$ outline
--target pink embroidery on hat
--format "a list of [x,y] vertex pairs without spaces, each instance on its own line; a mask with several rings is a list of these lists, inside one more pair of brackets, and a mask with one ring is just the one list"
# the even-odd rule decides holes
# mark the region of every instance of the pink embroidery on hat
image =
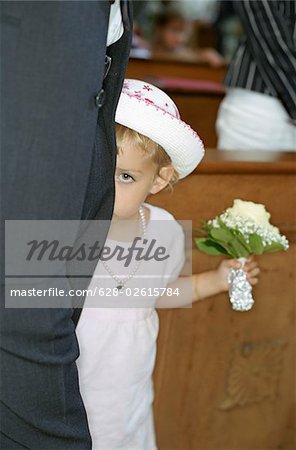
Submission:
[[173,104],[173,105],[175,112],[177,118],[180,119],[180,115],[178,110],[174,103]]
[[144,85],[143,88],[144,89],[148,91],[152,91],[153,89],[148,85]]
[[178,110],[176,106],[173,104],[174,108],[176,112],[176,116],[171,113],[163,108],[162,108],[157,105],[152,101],[146,98],[140,97],[142,96],[138,94],[136,95],[125,92],[124,94],[131,98],[135,98],[138,102],[142,102],[144,101],[146,106],[152,106],[163,113],[163,115],[169,115],[172,120],[176,120],[193,135],[194,138],[197,139],[201,146],[201,149],[205,154],[204,145],[201,139],[197,133],[191,128],[192,127],[180,119],[180,115]]

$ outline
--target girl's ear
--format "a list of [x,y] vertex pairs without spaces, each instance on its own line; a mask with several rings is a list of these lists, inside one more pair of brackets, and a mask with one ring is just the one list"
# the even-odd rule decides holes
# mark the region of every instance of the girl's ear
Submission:
[[161,168],[159,172],[155,177],[152,187],[150,190],[150,194],[155,194],[159,192],[165,188],[168,185],[174,174],[174,168],[171,166],[166,166]]

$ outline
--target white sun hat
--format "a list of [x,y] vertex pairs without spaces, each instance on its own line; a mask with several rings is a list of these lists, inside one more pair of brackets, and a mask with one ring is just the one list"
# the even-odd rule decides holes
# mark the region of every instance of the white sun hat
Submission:
[[180,178],[184,178],[193,171],[200,162],[204,155],[204,146],[200,138],[194,130],[187,124],[181,120],[179,112],[175,104],[168,95],[158,88],[146,82],[132,79],[125,79],[116,112],[115,119],[116,122],[140,133],[146,136],[161,146],[171,158],[172,164],[178,173]]

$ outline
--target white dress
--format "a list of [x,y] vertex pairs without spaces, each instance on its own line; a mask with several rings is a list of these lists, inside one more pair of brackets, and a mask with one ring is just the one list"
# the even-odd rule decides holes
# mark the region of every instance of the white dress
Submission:
[[[76,331],[80,349],[80,355],[77,361],[80,389],[85,406],[94,450],[156,450],[152,405],[154,395],[152,377],[156,354],[156,344],[159,326],[158,314],[153,306],[139,307],[86,307],[94,302],[94,298],[87,296]],[[166,231],[163,235],[164,243],[171,257],[157,267],[157,275],[153,286],[164,287],[178,277],[184,263],[184,234],[182,228],[169,212],[155,206],[145,204],[150,210],[150,219],[147,225],[147,233],[155,221],[170,220]],[[102,288],[115,287],[117,283],[108,275],[99,261],[88,289],[93,289],[96,285]],[[137,280],[132,279],[127,282],[126,287],[137,286]],[[121,294],[121,301],[141,301],[141,299],[124,298],[125,294]],[[139,267],[137,274],[147,270],[147,262]],[[149,299],[152,305],[156,298]],[[104,299],[111,302],[114,298]],[[155,261],[149,263],[155,266]],[[103,273],[105,278],[99,278]],[[144,277],[141,282],[145,283]]]

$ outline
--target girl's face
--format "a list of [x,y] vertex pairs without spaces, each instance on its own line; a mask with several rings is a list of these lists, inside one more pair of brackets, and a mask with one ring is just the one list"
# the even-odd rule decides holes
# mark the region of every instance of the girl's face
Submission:
[[164,188],[168,183],[173,174],[174,170],[172,166],[164,167],[159,171],[156,165],[149,156],[143,155],[143,151],[131,142],[124,138],[121,146],[121,150],[117,156],[117,160],[115,176],[115,191],[114,218],[127,219],[132,219],[137,218],[139,209],[141,205],[146,199],[149,194],[155,194]]

